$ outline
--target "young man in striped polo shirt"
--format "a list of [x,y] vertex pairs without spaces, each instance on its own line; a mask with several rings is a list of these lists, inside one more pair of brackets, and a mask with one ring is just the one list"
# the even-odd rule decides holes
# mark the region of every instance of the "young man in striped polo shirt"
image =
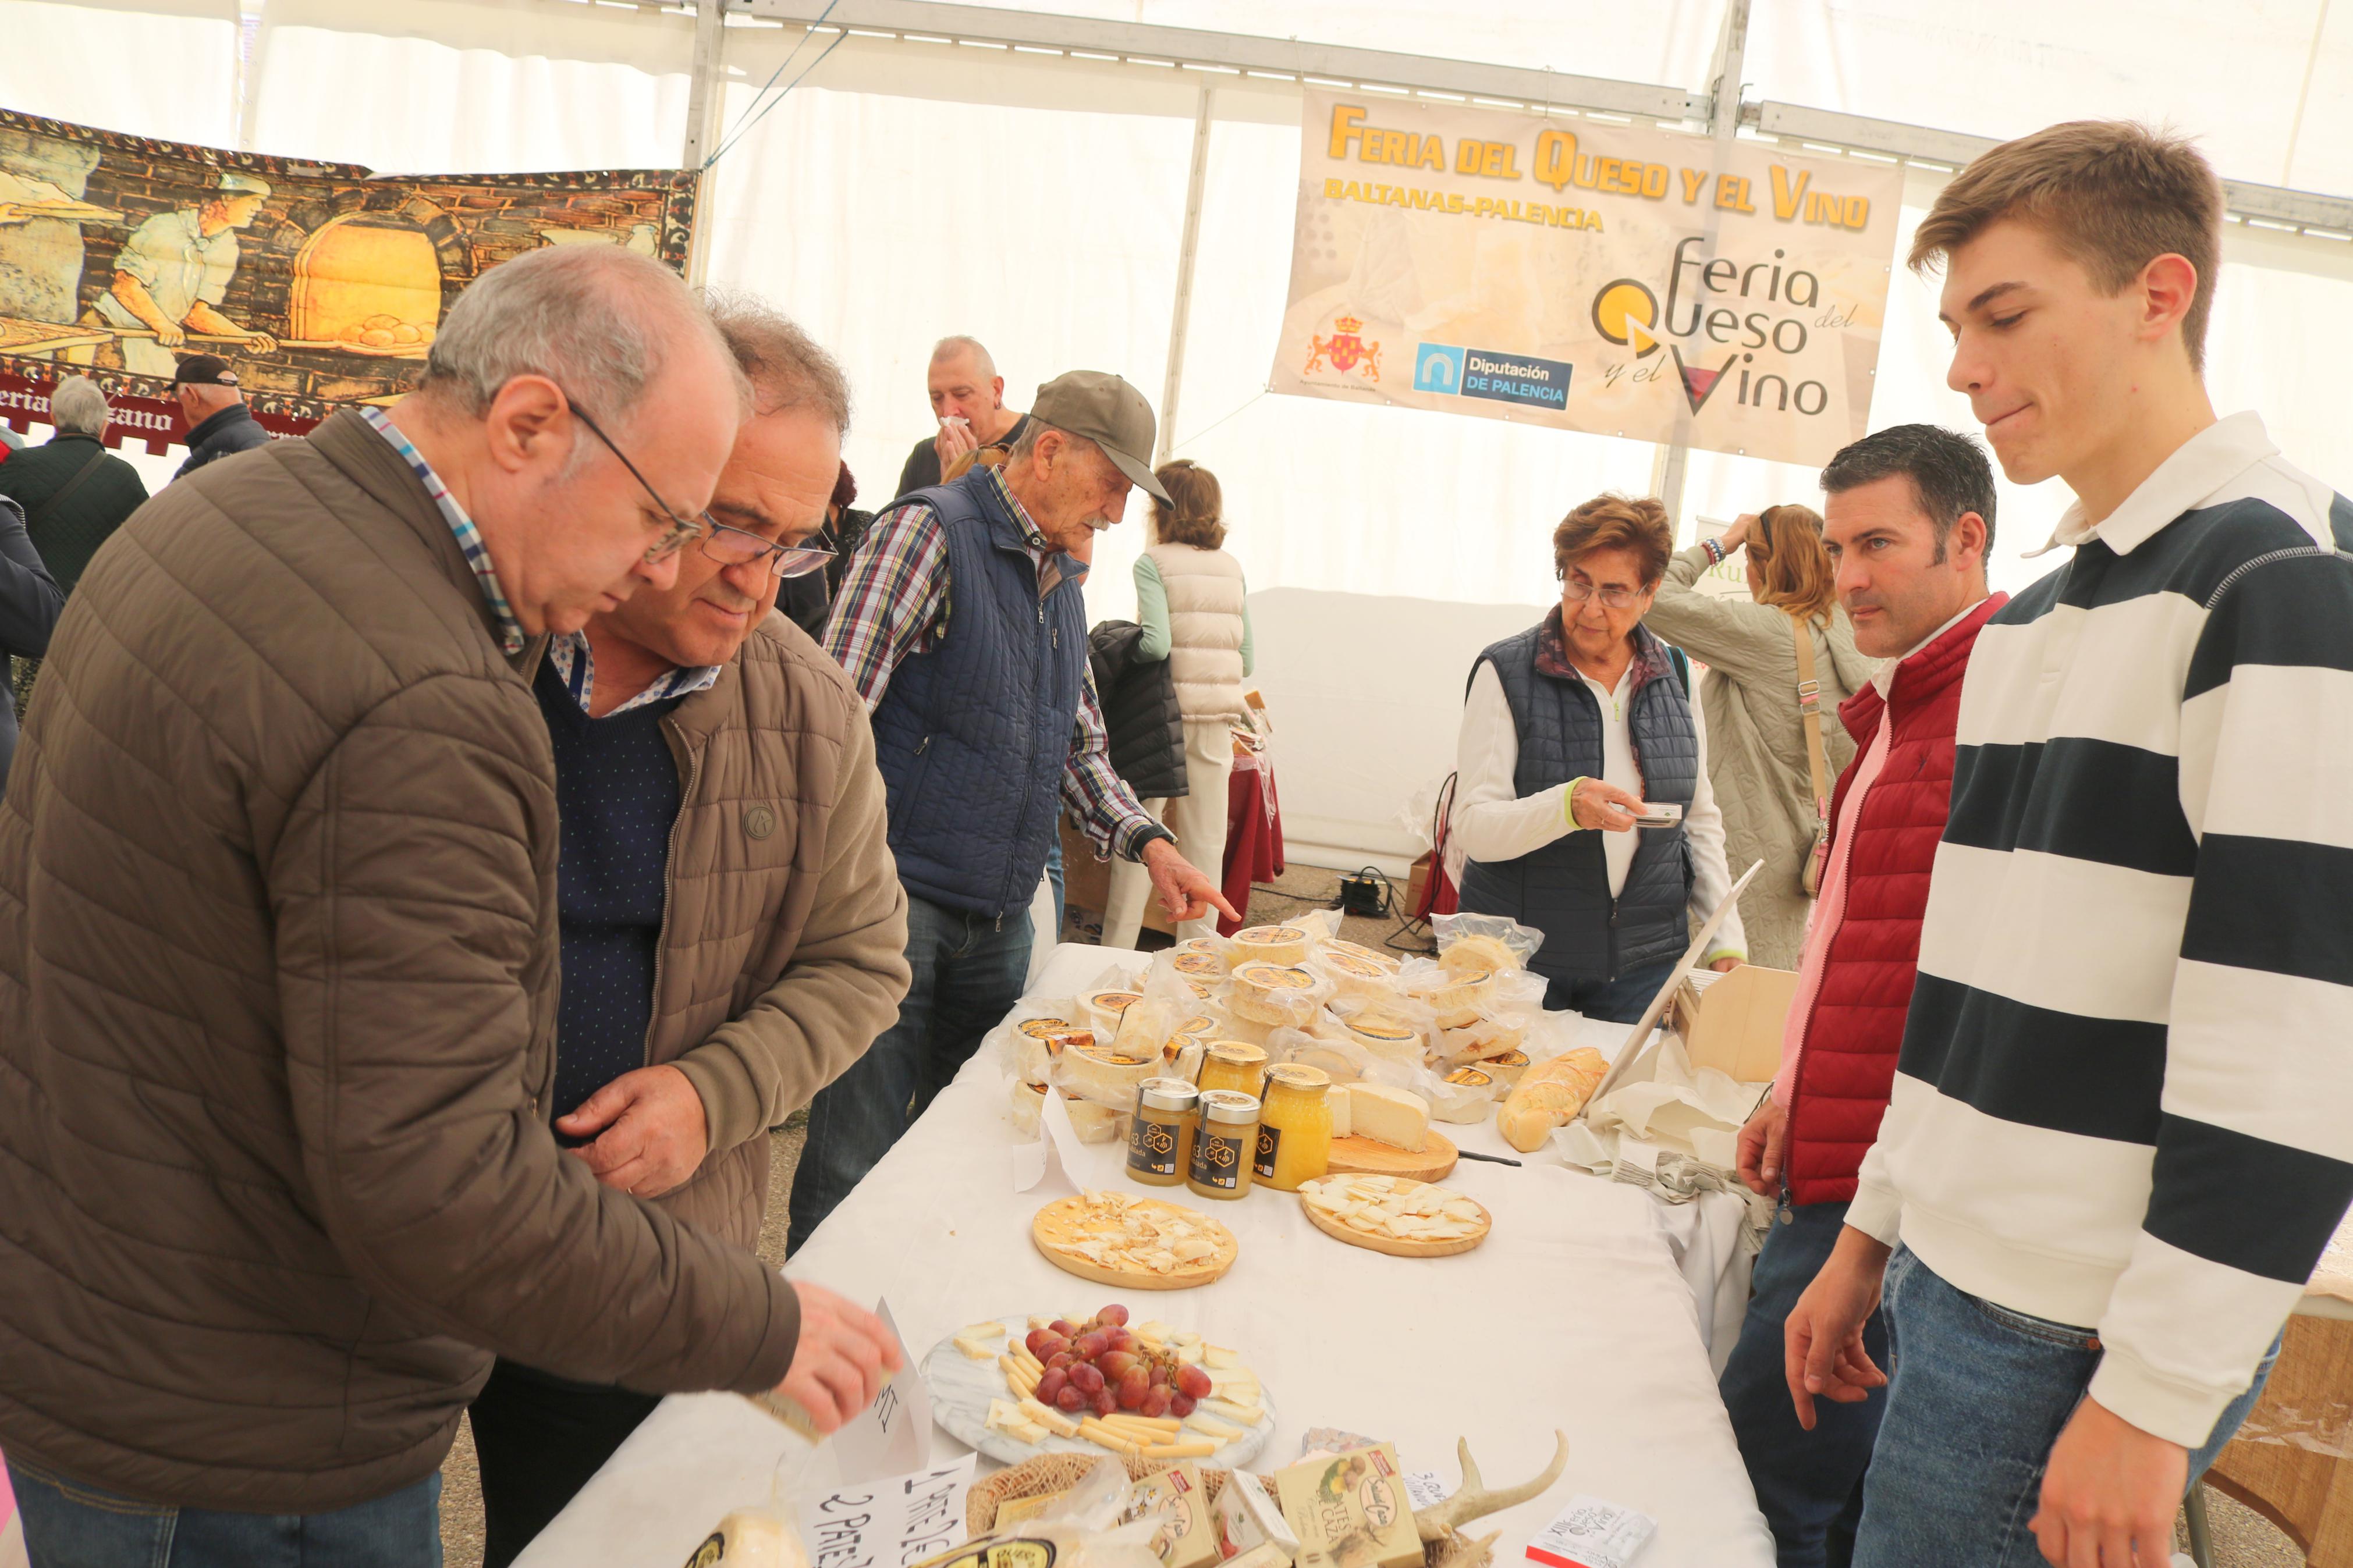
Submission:
[[1852,1403],[1884,1381],[1859,1337],[1884,1287],[1894,1369],[1852,1560],[1873,1568],[2017,1563],[2042,1555],[2074,1568],[2166,1563],[2179,1501],[2259,1394],[2282,1323],[2353,1194],[2353,570],[2334,546],[2353,534],[2353,506],[2282,459],[2253,412],[2216,420],[2200,374],[2218,264],[2221,191],[2209,164],[2183,141],[2123,123],[2059,125],[1989,152],[1947,186],[1915,235],[1913,266],[1944,265],[1940,313],[1957,342],[1947,382],[1968,395],[2011,480],[2063,479],[2078,497],[2052,540],[2073,557],[2010,602],[1981,633],[1963,690],[1952,801],[1922,932],[1919,973],[1890,1106],[1832,1257],[1788,1320],[1788,1373],[1801,1420],[1818,1397]]

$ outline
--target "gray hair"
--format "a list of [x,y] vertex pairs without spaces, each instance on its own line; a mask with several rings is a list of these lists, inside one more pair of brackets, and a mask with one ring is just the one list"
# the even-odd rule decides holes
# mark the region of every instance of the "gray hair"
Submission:
[[50,413],[52,423],[61,434],[102,437],[110,418],[110,405],[100,385],[90,377],[79,376],[59,380],[50,394]]
[[953,334],[943,338],[935,344],[931,356],[931,363],[937,363],[966,353],[972,355],[977,368],[986,379],[993,379],[997,373],[990,352],[976,338],[963,334]]
[[1102,454],[1099,444],[1088,438],[1046,424],[1033,414],[1029,415],[1021,433],[1007,454],[1007,465],[1028,460],[1033,457],[1041,437],[1048,433],[1058,435],[1080,451]]
[[[659,263],[617,247],[572,246],[544,247],[493,267],[475,280],[453,304],[432,346],[418,386],[480,418],[502,388],[519,375],[544,375],[586,405],[592,417],[617,426],[628,424],[682,342],[699,335],[723,355],[726,347],[680,276]],[[739,411],[749,406],[750,388],[729,360]]]
[[753,295],[723,289],[703,289],[701,298],[713,323],[753,390],[754,409],[762,416],[808,407],[822,413],[839,433],[846,435],[850,426],[851,395],[848,375],[839,362],[790,318]]

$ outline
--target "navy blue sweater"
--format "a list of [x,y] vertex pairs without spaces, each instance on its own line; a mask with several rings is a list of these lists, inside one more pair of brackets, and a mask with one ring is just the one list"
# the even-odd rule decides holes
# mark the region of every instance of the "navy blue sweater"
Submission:
[[562,984],[558,1017],[557,1073],[550,1114],[561,1118],[617,1077],[644,1066],[664,902],[669,837],[682,803],[682,785],[660,722],[682,698],[653,703],[593,721],[572,697],[550,663],[543,662],[534,685],[552,738],[560,818],[559,908]]

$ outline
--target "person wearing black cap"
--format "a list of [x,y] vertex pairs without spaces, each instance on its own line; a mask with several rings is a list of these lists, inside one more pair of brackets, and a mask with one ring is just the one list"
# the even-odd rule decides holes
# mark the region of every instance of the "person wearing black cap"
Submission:
[[186,424],[190,455],[173,478],[179,479],[219,458],[266,445],[270,438],[246,405],[238,377],[225,360],[210,354],[194,354],[180,360],[173,379],[173,393]]
[[1001,467],[976,466],[953,481],[910,493],[876,519],[844,578],[824,643],[867,701],[888,796],[889,839],[908,899],[910,987],[895,1026],[814,1101],[792,1195],[789,1250],[797,1249],[946,1084],[1023,990],[1033,940],[1029,910],[1057,836],[1058,804],[1072,810],[1099,857],[1142,861],[1174,921],[1233,909],[1114,773],[1089,667],[1081,550],[1123,516],[1131,485],[1166,500],[1148,465],[1156,430],[1146,399],[1117,375],[1072,371],[1040,387],[1025,428]]

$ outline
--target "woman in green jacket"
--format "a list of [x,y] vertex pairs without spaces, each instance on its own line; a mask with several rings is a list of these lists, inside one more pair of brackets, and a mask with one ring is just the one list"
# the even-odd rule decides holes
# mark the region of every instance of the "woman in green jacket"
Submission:
[[[1681,552],[1672,559],[1644,624],[1709,667],[1700,691],[1709,737],[1710,781],[1725,818],[1728,865],[1736,876],[1759,858],[1766,863],[1739,900],[1751,963],[1793,971],[1798,967],[1810,901],[1799,880],[1816,835],[1817,807],[1799,695],[1798,627],[1803,627],[1812,652],[1824,754],[1823,794],[1854,756],[1854,745],[1835,715],[1838,707],[1870,678],[1876,662],[1858,653],[1847,616],[1835,602],[1834,570],[1821,544],[1820,516],[1794,503],[1741,516],[1721,539]],[[1749,599],[1708,595],[1696,584],[1709,568],[1744,551]]]

